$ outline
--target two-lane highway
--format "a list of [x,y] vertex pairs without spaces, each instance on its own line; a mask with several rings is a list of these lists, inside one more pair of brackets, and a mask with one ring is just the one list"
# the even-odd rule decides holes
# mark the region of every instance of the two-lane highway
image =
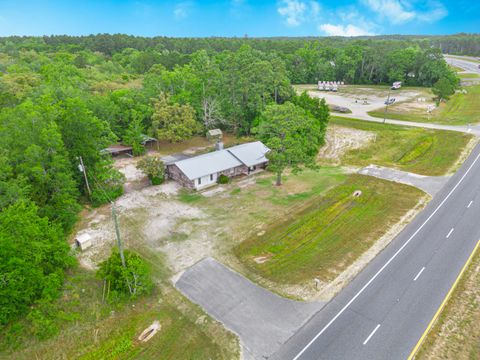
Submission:
[[480,67],[479,69],[480,62],[470,57],[454,56],[448,55],[444,55],[444,57],[447,63],[451,65],[462,69],[467,72],[472,73],[480,73]]
[[342,291],[304,326],[270,358],[275,359],[360,359],[407,359],[438,310],[462,269],[480,240],[480,146],[477,146],[461,168],[421,213]]

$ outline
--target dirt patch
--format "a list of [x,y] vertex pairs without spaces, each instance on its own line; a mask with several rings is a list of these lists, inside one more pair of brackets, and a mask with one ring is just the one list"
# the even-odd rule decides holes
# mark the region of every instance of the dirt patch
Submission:
[[332,124],[328,128],[326,135],[325,144],[320,150],[318,157],[319,161],[324,161],[326,160],[334,164],[339,164],[342,156],[350,150],[360,149],[368,145],[368,143],[375,140],[376,134],[372,132],[345,127]]
[[136,166],[138,162],[141,157],[126,157],[119,157],[114,159],[114,167],[120,171],[125,177],[124,192],[127,193],[147,187],[150,183],[146,175],[142,171],[138,170]]

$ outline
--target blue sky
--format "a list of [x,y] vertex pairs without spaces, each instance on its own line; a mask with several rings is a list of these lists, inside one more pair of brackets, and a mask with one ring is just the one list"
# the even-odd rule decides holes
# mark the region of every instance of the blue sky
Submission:
[[15,35],[44,35],[57,34],[80,35],[100,33],[123,33],[142,36],[243,36],[324,36],[333,35],[348,36],[390,34],[449,34],[461,32],[480,33],[480,0],[356,0],[352,1],[342,0],[333,1],[319,0],[230,0],[216,1],[184,0],[180,1],[128,0],[66,0],[60,1],[24,0],[0,0],[0,36]]

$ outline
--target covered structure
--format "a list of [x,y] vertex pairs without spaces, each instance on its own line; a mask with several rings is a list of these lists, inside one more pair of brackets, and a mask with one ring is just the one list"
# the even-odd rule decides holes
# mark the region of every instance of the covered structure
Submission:
[[167,176],[172,179],[191,189],[199,190],[210,186],[216,184],[218,177],[222,175],[233,177],[243,174],[248,175],[253,171],[265,168],[268,162],[266,155],[269,150],[262,142],[258,141],[236,146],[220,150],[167,164]]

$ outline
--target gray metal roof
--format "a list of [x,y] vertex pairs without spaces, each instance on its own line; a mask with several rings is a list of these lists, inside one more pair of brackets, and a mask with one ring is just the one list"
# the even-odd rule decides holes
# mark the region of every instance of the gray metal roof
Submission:
[[249,167],[263,163],[267,162],[268,160],[265,155],[271,150],[259,141],[255,142],[247,143],[225,149],[232,154],[244,164]]
[[200,177],[230,169],[241,165],[252,166],[263,163],[268,161],[265,155],[269,150],[261,141],[246,143],[225,149],[216,151],[193,157],[183,160],[173,162],[191,181]]
[[175,165],[191,180],[204,176],[222,171],[242,165],[242,163],[226,150],[220,150],[197,156],[187,159],[175,162]]

